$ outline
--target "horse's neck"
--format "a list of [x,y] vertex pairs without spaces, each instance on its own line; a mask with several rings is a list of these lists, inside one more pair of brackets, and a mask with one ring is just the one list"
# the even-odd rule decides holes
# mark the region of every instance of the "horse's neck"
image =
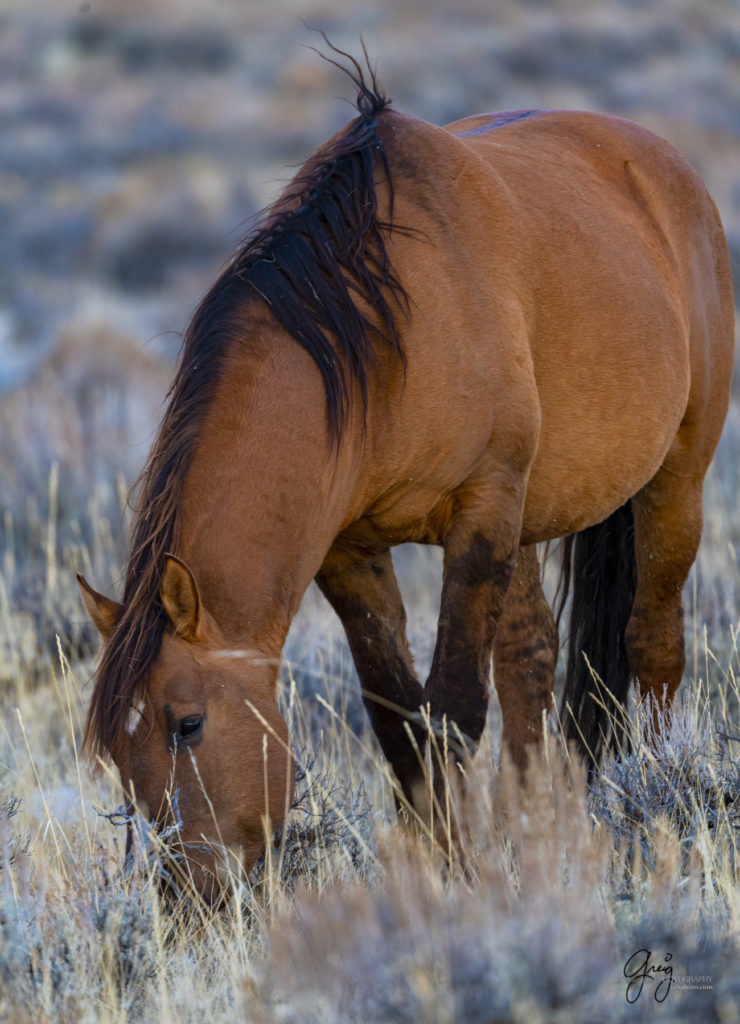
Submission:
[[229,358],[217,391],[205,417],[197,448],[183,487],[180,555],[193,569],[204,604],[229,640],[278,650],[303,595],[345,519],[351,498],[346,467],[353,460],[351,440],[345,437],[338,460],[331,450],[326,423],[325,398],[320,376],[312,362],[293,340],[277,344],[266,360]]

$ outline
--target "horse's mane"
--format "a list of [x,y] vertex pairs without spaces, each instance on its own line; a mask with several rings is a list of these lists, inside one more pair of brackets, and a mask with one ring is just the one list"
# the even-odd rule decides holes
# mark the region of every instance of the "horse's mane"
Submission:
[[[244,321],[250,301],[259,296],[282,327],[310,354],[323,376],[331,441],[339,445],[355,387],[365,408],[367,396],[367,373],[372,363],[374,341],[387,343],[403,358],[395,316],[405,307],[406,297],[390,266],[385,241],[391,226],[393,196],[389,162],[378,133],[378,116],[391,106],[368,63],[369,80],[355,59],[343,53],[353,67],[341,66],[357,87],[357,116],[343,131],[310,158],[201,301],[186,332],[166,411],[139,483],[121,617],[104,643],[86,723],[85,744],[90,754],[116,757],[125,736],[131,704],[145,695],[167,621],[159,594],[166,553],[178,551],[180,531],[180,495],[197,443],[204,415],[218,384],[226,351],[244,337]],[[375,175],[378,168],[384,173],[389,191],[389,221],[379,219]]]

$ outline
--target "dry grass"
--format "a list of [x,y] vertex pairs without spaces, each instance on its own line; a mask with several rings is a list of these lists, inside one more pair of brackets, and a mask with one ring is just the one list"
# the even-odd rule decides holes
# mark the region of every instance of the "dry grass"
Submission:
[[[60,650],[38,678],[19,668],[2,701],[0,733],[0,1021],[221,1021],[370,1022],[617,1021],[639,1019],[733,1021],[740,1003],[740,982],[731,966],[740,950],[740,863],[737,846],[740,821],[740,730],[733,711],[740,701],[740,658],[737,622],[721,660],[708,651],[696,661],[722,676],[710,699],[703,673],[685,685],[682,698],[656,737],[638,713],[631,717],[632,751],[612,760],[590,781],[563,754],[554,726],[522,793],[508,764],[498,765],[498,708],[492,707],[490,732],[468,775],[464,870],[447,868],[435,845],[407,833],[394,817],[391,783],[364,720],[339,628],[317,595],[311,593],[288,643],[282,695],[300,768],[297,798],[281,841],[273,843],[248,882],[234,878],[232,907],[216,915],[183,899],[160,900],[156,859],[138,850],[132,869],[123,870],[124,831],[113,814],[121,799],[112,773],[93,783],[77,755],[90,661],[69,665]],[[624,964],[641,947],[651,950],[655,965],[671,955],[672,983],[664,1003],[656,1002],[657,983],[649,978],[635,1006],[628,1004]],[[435,601],[417,588],[415,637],[418,642],[432,630]],[[38,646],[41,639],[30,621],[5,638],[12,650]],[[435,569],[408,555],[407,577],[434,581]],[[60,555],[51,577],[65,578],[69,559],[91,560],[79,551]],[[324,637],[309,647],[308,635]]]

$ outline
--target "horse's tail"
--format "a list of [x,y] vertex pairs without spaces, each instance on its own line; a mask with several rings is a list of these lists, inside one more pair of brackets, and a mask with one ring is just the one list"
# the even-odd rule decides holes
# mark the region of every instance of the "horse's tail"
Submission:
[[570,591],[570,626],[567,650],[566,675],[560,714],[566,739],[573,740],[588,760],[597,763],[605,745],[616,742],[615,719],[626,700],[630,677],[625,641],[625,631],[634,601],[636,577],[633,512],[629,501],[603,522],[568,537],[563,541],[559,619],[562,615]]

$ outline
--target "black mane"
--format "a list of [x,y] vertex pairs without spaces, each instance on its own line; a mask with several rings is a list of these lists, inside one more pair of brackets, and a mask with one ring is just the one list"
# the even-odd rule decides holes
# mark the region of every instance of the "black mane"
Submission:
[[[343,68],[357,87],[357,118],[310,159],[203,298],[187,330],[178,367],[159,432],[140,481],[121,617],[105,642],[88,713],[84,742],[92,754],[116,756],[125,740],[130,704],[145,695],[167,622],[159,594],[166,553],[179,551],[182,487],[195,450],[205,412],[216,391],[227,350],[245,336],[239,325],[249,313],[249,299],[259,295],[285,330],[309,353],[323,376],[331,438],[338,445],[356,386],[365,409],[367,397],[367,373],[373,362],[374,343],[387,344],[404,360],[395,316],[406,308],[406,296],[389,263],[385,240],[391,229],[393,194],[389,162],[378,133],[378,118],[390,105],[369,68],[369,82],[355,59],[335,51],[352,63]],[[384,174],[388,191],[388,222],[379,218],[375,179],[378,168]]]
[[403,358],[396,322],[398,311],[406,309],[406,297],[389,264],[385,240],[392,223],[379,219],[375,177],[379,167],[389,187],[389,222],[392,215],[393,192],[388,159],[378,134],[378,116],[390,106],[371,69],[368,84],[358,63],[344,53],[355,69],[342,68],[358,88],[357,116],[343,133],[316,152],[268,213],[264,224],[249,237],[210,291],[198,314],[197,335],[210,335],[210,320],[223,323],[224,311],[245,288],[261,297],[286,331],[309,353],[323,376],[331,435],[338,442],[352,395],[352,385],[357,384],[364,409],[367,398],[367,370],[373,363],[374,341],[388,344]]

